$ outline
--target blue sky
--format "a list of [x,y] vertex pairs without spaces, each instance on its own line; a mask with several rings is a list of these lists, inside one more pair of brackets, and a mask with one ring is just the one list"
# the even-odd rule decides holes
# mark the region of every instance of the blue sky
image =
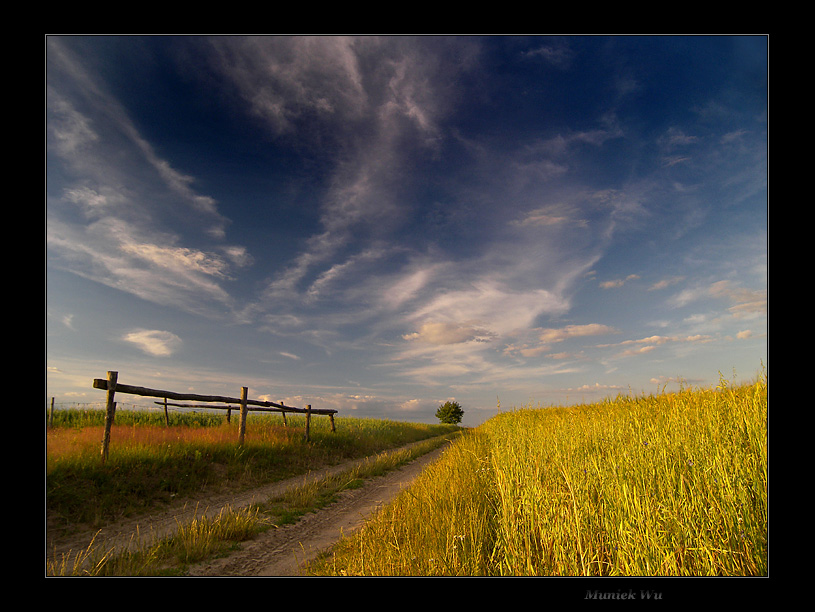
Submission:
[[70,37],[48,36],[46,45],[46,395],[60,402],[99,402],[105,398],[90,382],[115,369],[122,383],[174,391],[237,396],[245,385],[251,397],[340,410],[340,415],[434,422],[435,408],[450,398],[462,403],[466,425],[477,425],[501,407],[578,403],[617,395],[713,385],[723,377],[752,380],[767,361],[768,207],[768,38],[763,36],[584,36]]

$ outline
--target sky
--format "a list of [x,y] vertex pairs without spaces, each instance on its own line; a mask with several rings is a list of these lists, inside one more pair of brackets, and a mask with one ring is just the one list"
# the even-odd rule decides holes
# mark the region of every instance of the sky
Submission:
[[[438,405],[453,399],[464,409],[463,425],[472,426],[513,407],[578,404],[619,396],[715,386],[721,378],[750,382],[767,366],[768,214],[768,36],[269,36],[46,36],[46,397],[59,404],[104,402],[91,381],[117,370],[120,383],[178,392],[237,397],[246,385],[250,398],[339,410],[339,416],[433,423]],[[150,400],[118,396],[120,402]]]

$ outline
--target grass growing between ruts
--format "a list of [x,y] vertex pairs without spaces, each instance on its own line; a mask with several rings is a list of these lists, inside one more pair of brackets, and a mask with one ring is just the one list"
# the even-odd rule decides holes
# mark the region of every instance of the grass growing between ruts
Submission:
[[732,385],[722,380],[717,388],[682,391],[646,397],[623,397],[575,407],[524,408],[502,413],[463,436],[408,489],[357,533],[345,539],[308,570],[314,575],[457,575],[480,576],[531,575],[570,576],[754,576],[767,575],[767,377],[752,384]]

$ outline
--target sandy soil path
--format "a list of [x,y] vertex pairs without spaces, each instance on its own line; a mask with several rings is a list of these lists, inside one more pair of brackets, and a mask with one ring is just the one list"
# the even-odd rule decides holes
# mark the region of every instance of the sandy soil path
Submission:
[[[296,524],[272,529],[241,545],[241,549],[229,556],[196,566],[190,572],[190,576],[297,576],[301,566],[357,528],[377,509],[392,500],[404,486],[409,485],[428,464],[438,458],[443,451],[443,447],[416,459],[397,470],[370,480],[361,488],[343,492],[337,502],[315,513],[308,514]],[[97,534],[86,532],[59,539],[46,539],[46,559],[52,559],[86,550],[95,536],[95,544],[102,550],[120,550],[173,534],[179,525],[204,516],[215,517],[225,506],[238,509],[279,494],[289,488],[302,485],[306,479],[317,479],[352,468],[358,462],[353,461],[234,495],[204,498],[188,502],[175,508],[120,522],[100,530]]]

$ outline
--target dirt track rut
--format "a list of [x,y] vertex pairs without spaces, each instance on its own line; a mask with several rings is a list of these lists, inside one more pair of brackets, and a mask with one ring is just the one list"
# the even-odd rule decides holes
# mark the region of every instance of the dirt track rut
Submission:
[[439,457],[444,448],[431,452],[416,459],[399,469],[368,481],[362,488],[343,491],[338,501],[318,512],[307,515],[296,524],[267,531],[256,538],[241,545],[241,549],[226,558],[219,559],[197,566],[190,571],[190,576],[298,576],[302,565],[314,559],[317,555],[357,529],[380,508],[393,500],[402,488],[409,485],[427,465]]
[[[394,498],[403,487],[409,485],[428,464],[438,458],[443,451],[444,447],[430,452],[387,474],[368,480],[362,488],[343,491],[338,501],[319,511],[306,515],[298,523],[269,530],[242,544],[240,549],[226,557],[210,561],[193,567],[188,574],[192,576],[296,576],[300,574],[300,567],[331,546],[341,538],[359,528],[371,514]],[[105,527],[96,534],[95,543],[104,550],[124,550],[137,544],[172,535],[180,525],[202,517],[215,517],[225,507],[236,509],[264,501],[310,479],[316,480],[349,469],[359,462],[354,461],[238,494],[198,500],[165,512],[151,514]],[[47,543],[46,558],[51,559],[85,550],[94,537],[94,533],[82,533]]]

